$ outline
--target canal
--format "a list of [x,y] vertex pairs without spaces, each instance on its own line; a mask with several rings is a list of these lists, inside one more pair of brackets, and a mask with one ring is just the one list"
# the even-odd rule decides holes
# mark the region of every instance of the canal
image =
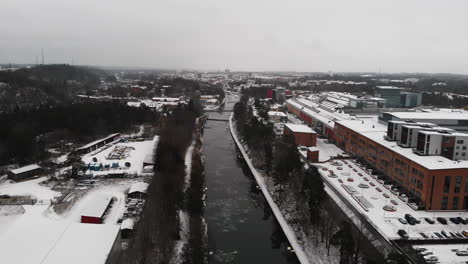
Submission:
[[[229,123],[220,121],[208,121],[205,128],[203,138],[203,150],[205,158],[205,178],[207,190],[206,206],[204,215],[208,226],[208,241],[209,263],[268,263],[272,264],[281,263],[297,263],[295,255],[287,250],[288,244],[283,232],[271,212],[253,177],[250,173],[241,159],[228,129]],[[210,113],[208,117],[219,119],[229,119],[230,112]],[[225,110],[231,110],[238,97],[227,97]]]

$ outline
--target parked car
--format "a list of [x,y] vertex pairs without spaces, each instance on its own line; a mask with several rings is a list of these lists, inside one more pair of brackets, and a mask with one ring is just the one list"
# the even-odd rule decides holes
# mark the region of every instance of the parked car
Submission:
[[440,232],[444,237],[449,238],[449,236],[445,230],[443,230]]
[[447,220],[446,219],[442,217],[438,217],[437,220],[438,222],[444,225],[447,225]]
[[399,219],[400,223],[405,224],[407,224],[407,221],[406,220],[402,218],[398,218],[398,221]]
[[434,261],[438,261],[438,257],[436,256],[424,256],[424,259],[427,261],[432,261],[430,262]]
[[456,217],[452,217],[448,219],[450,220],[450,221],[455,224],[460,224],[460,222]]
[[456,252],[456,255],[461,256],[468,256],[468,251],[466,250],[460,250]]
[[464,230],[463,229],[462,234],[466,237],[468,237],[468,232]]
[[424,218],[426,222],[430,224],[434,224],[436,222],[432,219],[427,217],[425,218]]
[[406,231],[405,231],[401,229],[397,231],[398,235],[400,235],[402,238],[407,239],[409,238],[409,236]]
[[422,247],[416,247],[414,248],[416,252],[422,252],[428,250],[426,248]]
[[434,232],[435,235],[439,238],[443,238],[443,236],[439,233],[438,232]]
[[458,219],[460,223],[464,224],[468,224],[468,219],[463,218],[461,217],[457,217],[457,219]]
[[425,234],[426,233],[421,232],[419,234],[424,238],[428,238],[430,237]]

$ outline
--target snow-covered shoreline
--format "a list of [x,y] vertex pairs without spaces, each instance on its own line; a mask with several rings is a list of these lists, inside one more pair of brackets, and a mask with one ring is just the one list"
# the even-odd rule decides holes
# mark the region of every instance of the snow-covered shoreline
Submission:
[[308,264],[310,263],[309,259],[301,246],[298,242],[297,238],[293,230],[284,217],[281,212],[278,206],[274,201],[268,190],[263,178],[253,165],[250,159],[239,140],[233,126],[233,115],[232,113],[229,119],[230,131],[233,138],[237,146],[241,152],[254,177],[262,192],[265,198],[269,204],[276,218],[288,240],[295,252],[297,257],[301,264]]

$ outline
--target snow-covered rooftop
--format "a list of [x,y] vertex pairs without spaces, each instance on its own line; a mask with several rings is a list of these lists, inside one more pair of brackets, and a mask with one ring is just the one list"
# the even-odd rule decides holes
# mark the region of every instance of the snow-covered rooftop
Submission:
[[352,130],[385,147],[389,150],[395,152],[412,161],[428,169],[435,170],[468,168],[468,161],[464,160],[455,161],[441,156],[426,156],[415,154],[411,148],[405,148],[398,146],[397,142],[393,141],[388,141],[384,139],[387,130],[384,125],[373,121],[353,120],[342,120],[336,122]]
[[287,115],[285,113],[276,111],[269,111],[268,114],[270,116],[274,116],[287,117]]
[[297,124],[286,123],[285,126],[291,130],[292,132],[299,133],[315,133],[315,131],[314,131],[309,127],[307,125]]
[[146,192],[148,188],[149,184],[144,182],[139,182],[132,185],[129,190],[129,194],[132,193],[137,192],[146,193]]
[[134,228],[134,224],[135,224],[133,219],[129,218],[122,221],[121,225],[121,229],[132,229]]
[[389,89],[400,90],[404,90],[404,88],[397,87],[393,86],[376,86],[376,88],[381,89]]
[[446,119],[455,120],[468,120],[468,111],[461,110],[457,109],[457,110],[452,112],[444,111],[417,112],[391,112],[385,113],[391,115],[399,119],[404,120],[412,119],[419,120],[448,120]]
[[111,138],[116,136],[120,135],[120,133],[117,133],[109,135],[107,137],[96,140],[85,145],[77,149],[79,150],[88,148],[97,144],[98,143]]
[[11,173],[16,174],[24,173],[25,172],[34,170],[42,168],[39,165],[35,164],[31,164],[17,169],[11,170]]
[[110,254],[115,242],[119,235],[119,226],[115,225],[95,225],[53,221],[45,218],[30,218],[26,219],[22,219],[12,225],[10,229],[5,234],[0,237],[1,262],[11,264],[61,264],[65,263],[70,264],[105,264],[109,254]]
[[95,195],[92,200],[88,202],[86,206],[83,210],[81,214],[83,216],[96,217],[98,218],[102,217],[112,199],[112,196],[108,194],[98,194],[100,195]]
[[[434,233],[443,230],[454,232],[460,232],[465,229],[465,225],[457,225],[450,222],[446,225],[438,223],[430,224],[424,220],[425,216],[434,220],[438,217],[444,217],[448,220],[449,217],[456,217],[460,216],[464,218],[468,217],[468,212],[456,211],[451,212],[447,211],[436,212],[419,210],[414,210],[396,194],[390,191],[391,186],[386,186],[374,176],[364,167],[353,160],[346,160],[344,161],[330,161],[325,163],[315,164],[318,168],[325,168],[328,170],[318,169],[327,185],[326,190],[334,198],[345,199],[361,214],[382,234],[389,239],[395,239],[400,238],[396,231],[403,228],[409,235],[411,239],[424,239],[420,233],[422,232],[432,239],[438,239]],[[405,214],[409,214],[421,220],[420,224],[413,225],[403,224],[397,218],[404,218]],[[391,205],[397,210],[393,212],[382,210],[385,205]],[[353,194],[344,189],[344,185],[348,186],[348,190],[356,190]],[[331,169],[337,177],[328,177]],[[366,184],[367,188],[361,188],[359,184]],[[352,181],[347,180],[352,177]]]

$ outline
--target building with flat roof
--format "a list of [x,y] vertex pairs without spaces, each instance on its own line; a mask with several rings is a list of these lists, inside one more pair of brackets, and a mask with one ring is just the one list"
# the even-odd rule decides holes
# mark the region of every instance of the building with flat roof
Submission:
[[317,138],[317,133],[314,131],[309,127],[305,125],[295,124],[289,124],[289,123],[284,125],[283,135],[293,135],[295,139],[295,143],[298,145],[307,146],[307,147],[316,146]]
[[36,164],[31,164],[29,165],[12,170],[11,170],[7,173],[8,175],[8,179],[18,181],[33,177],[37,175],[42,172],[42,167]]
[[399,121],[406,121],[410,120],[416,122],[425,122],[452,129],[461,132],[468,132],[468,111],[460,109],[442,109],[434,110],[428,109],[424,109],[419,111],[401,112],[385,112],[380,119],[383,122],[387,122],[392,120]]
[[276,111],[269,111],[268,114],[270,120],[276,123],[283,122],[287,122],[288,119],[286,114],[282,112]]
[[7,232],[0,237],[1,259],[1,263],[16,264],[61,264],[65,263],[70,264],[109,264],[117,262],[119,253],[121,249],[120,229],[118,225],[92,225],[61,221],[61,222],[43,218],[23,218],[10,227]]
[[96,140],[85,145],[76,149],[76,153],[77,152],[80,154],[85,154],[97,149],[107,144],[116,140],[120,135],[120,133],[113,133],[115,134],[111,134],[104,138]]
[[[335,137],[337,145],[347,152],[366,161],[369,165],[385,175],[392,181],[408,192],[408,196],[416,200],[422,208],[429,210],[468,210],[468,161],[451,159],[441,155],[441,150],[436,151],[434,146],[443,146],[442,138],[432,139],[432,135],[445,134],[435,131],[422,131],[418,132],[417,146],[420,140],[418,135],[431,135],[430,142],[434,141],[434,145],[424,143],[424,148],[409,148],[400,146],[397,141],[390,139],[388,133],[390,129],[384,125],[374,122],[367,122],[360,120],[343,120],[335,122]],[[426,154],[425,147],[429,148]]]
[[[419,110],[419,112],[392,112],[384,113],[386,123],[381,120],[357,118],[341,113],[324,111],[321,106],[305,99],[291,99],[286,102],[289,111],[318,131],[321,126],[329,131],[326,133],[319,132],[346,152],[363,161],[404,193],[407,193],[411,201],[416,203],[419,208],[427,210],[451,210],[455,211],[468,210],[468,134],[459,133],[465,126],[468,132],[468,111],[443,109],[435,110]],[[315,159],[315,149],[310,149],[310,159]]]
[[99,194],[94,196],[92,200],[88,201],[85,207],[81,213],[81,223],[99,224],[103,223],[103,218],[109,207],[112,201],[113,196],[106,194]]
[[414,107],[420,106],[422,103],[422,95],[421,93],[407,92],[401,92],[401,107],[411,108]]
[[405,88],[401,88],[392,86],[376,86],[375,89],[375,96],[382,98],[386,100],[386,107],[400,107],[401,105],[401,93],[404,89]]

